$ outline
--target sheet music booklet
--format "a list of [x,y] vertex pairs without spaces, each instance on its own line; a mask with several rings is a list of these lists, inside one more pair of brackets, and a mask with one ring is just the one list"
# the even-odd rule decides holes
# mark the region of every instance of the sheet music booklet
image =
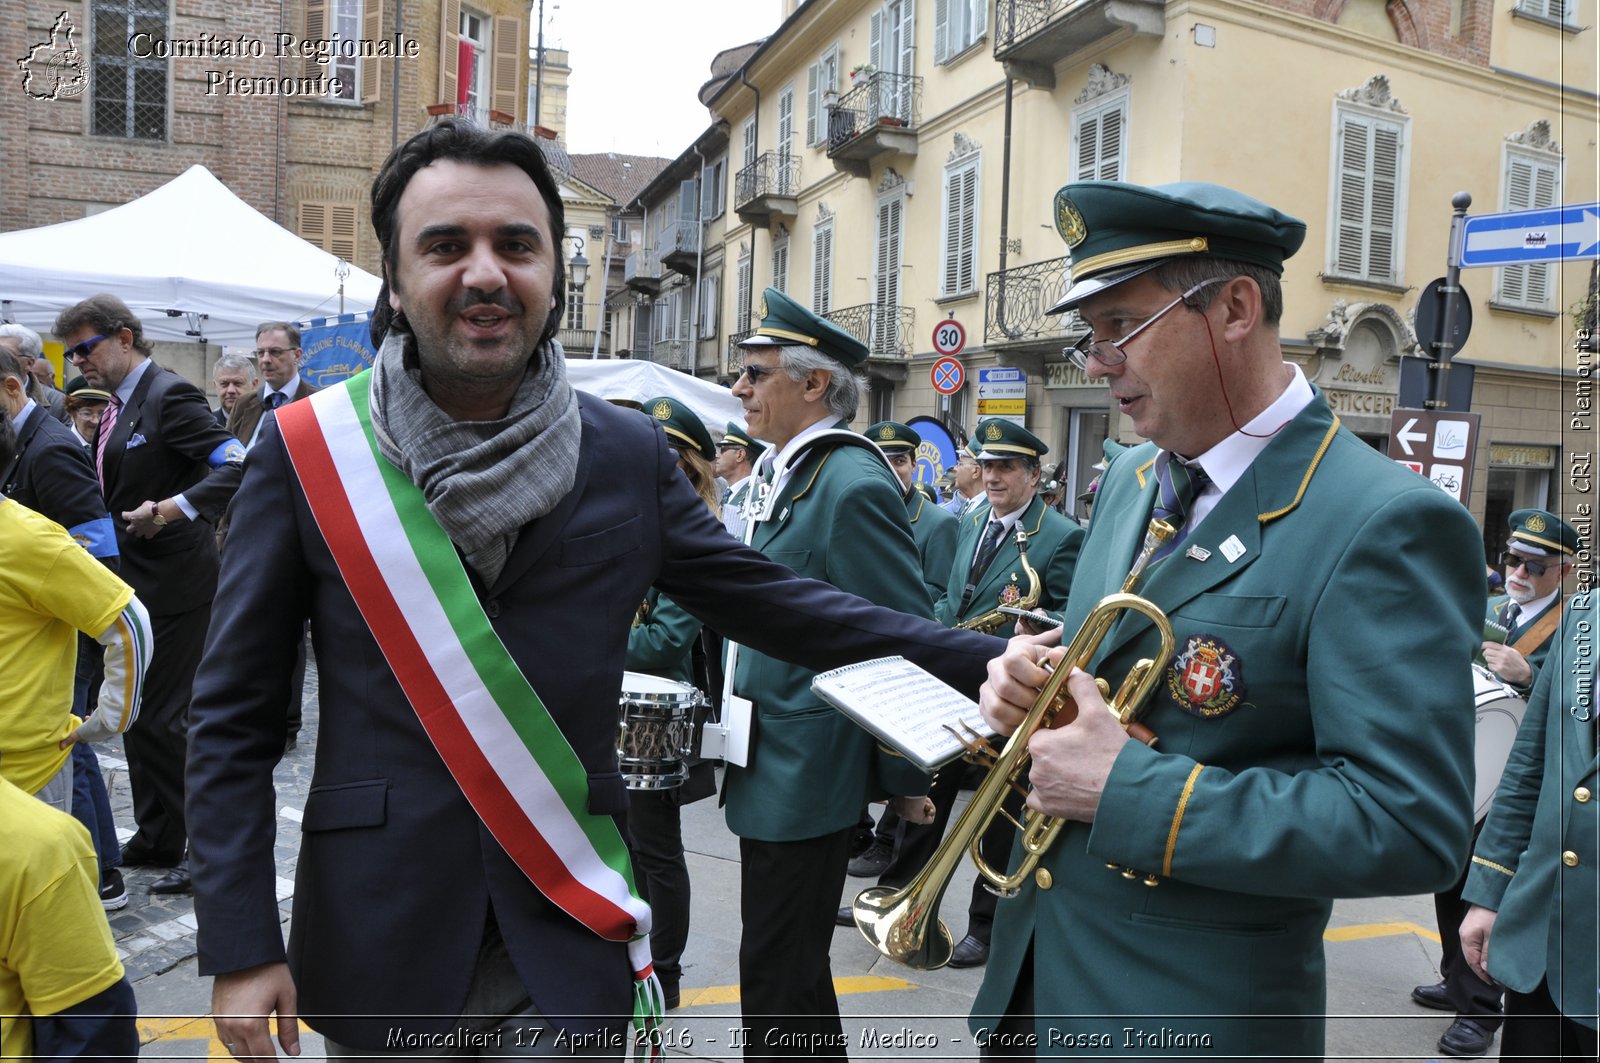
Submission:
[[815,694],[840,710],[886,745],[906,756],[913,764],[930,773],[958,759],[965,750],[957,734],[965,734],[963,722],[986,737],[995,734],[983,720],[976,703],[919,666],[897,655],[849,665],[818,674],[811,685]]

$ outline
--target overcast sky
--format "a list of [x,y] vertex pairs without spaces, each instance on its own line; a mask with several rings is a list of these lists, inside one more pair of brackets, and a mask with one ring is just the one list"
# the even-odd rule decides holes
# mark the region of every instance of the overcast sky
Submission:
[[[769,35],[781,22],[781,0],[544,0],[546,46],[569,48],[571,71],[565,145],[575,154],[609,151],[676,158],[710,124],[710,115],[695,94],[710,75],[710,61],[721,50]],[[531,6],[537,19],[537,0]]]

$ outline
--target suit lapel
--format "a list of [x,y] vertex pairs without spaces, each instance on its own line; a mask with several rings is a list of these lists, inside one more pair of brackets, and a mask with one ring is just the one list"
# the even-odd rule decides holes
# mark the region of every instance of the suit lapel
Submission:
[[136,432],[142,420],[143,405],[161,368],[153,363],[148,363],[129,400],[120,412],[105,452],[105,493],[108,500],[114,492],[123,458],[130,440]]

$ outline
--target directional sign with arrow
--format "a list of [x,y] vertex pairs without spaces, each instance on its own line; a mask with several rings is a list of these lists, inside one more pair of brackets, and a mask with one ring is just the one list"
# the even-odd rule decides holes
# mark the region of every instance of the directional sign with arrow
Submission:
[[1481,415],[1466,411],[1444,411],[1398,408],[1393,413],[1387,453],[1390,457],[1428,479],[1463,504],[1467,504],[1471,493]]
[[1482,267],[1600,258],[1600,202],[1467,217],[1464,225],[1459,265],[1463,268]]

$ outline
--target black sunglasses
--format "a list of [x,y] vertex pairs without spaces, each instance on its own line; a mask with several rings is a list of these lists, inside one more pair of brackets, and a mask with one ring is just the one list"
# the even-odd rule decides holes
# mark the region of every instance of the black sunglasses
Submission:
[[1535,577],[1543,577],[1550,568],[1555,566],[1551,562],[1535,560],[1514,552],[1506,551],[1501,554],[1500,560],[1502,564],[1508,571],[1512,571],[1521,566],[1531,575]]
[[63,358],[68,361],[89,357],[93,348],[108,337],[104,334],[100,334],[64,350]]
[[743,375],[748,377],[752,385],[759,383],[762,378],[770,375],[777,371],[777,366],[768,367],[747,363],[743,368]]

